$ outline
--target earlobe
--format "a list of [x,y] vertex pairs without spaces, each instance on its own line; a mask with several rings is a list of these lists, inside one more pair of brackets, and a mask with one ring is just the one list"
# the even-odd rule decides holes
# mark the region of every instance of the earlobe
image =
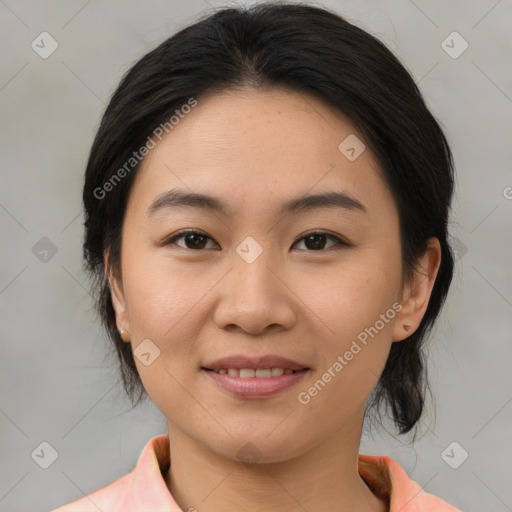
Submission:
[[131,340],[131,339],[128,332],[122,328],[119,328],[118,331],[120,335],[122,340],[126,342],[130,342]]
[[430,298],[438,272],[441,260],[441,248],[438,238],[430,238],[427,243],[427,247],[424,253],[419,260],[415,271],[412,277],[408,282],[404,284],[402,292],[402,308],[396,318],[393,332],[392,341],[402,341],[412,334],[419,326],[427,309]]
[[126,342],[130,342],[130,333],[125,300],[122,288],[113,274],[109,261],[109,253],[105,251],[104,258],[104,264],[105,272],[109,285],[111,300],[116,316],[116,321],[121,338]]

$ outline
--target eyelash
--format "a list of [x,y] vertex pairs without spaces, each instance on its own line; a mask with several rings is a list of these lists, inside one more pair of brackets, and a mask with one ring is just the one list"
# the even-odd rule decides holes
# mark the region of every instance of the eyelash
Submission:
[[[304,234],[293,243],[293,246],[309,236],[318,235],[323,235],[336,241],[336,246],[327,249],[311,250],[306,250],[306,252],[327,252],[331,250],[337,250],[343,247],[348,247],[351,245],[338,237],[327,232],[314,230]],[[213,239],[201,231],[193,230],[186,230],[177,233],[159,243],[160,247],[172,245],[175,241],[180,239],[189,234],[196,234],[201,235],[213,241]],[[177,246],[181,248],[199,252],[206,249],[192,249],[185,247]]]

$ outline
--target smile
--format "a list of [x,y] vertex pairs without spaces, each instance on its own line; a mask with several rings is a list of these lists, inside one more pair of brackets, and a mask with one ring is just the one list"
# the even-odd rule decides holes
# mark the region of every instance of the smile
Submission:
[[205,368],[201,368],[201,372],[207,376],[216,386],[235,397],[247,399],[253,399],[270,397],[295,385],[305,377],[310,371],[309,367],[301,370],[296,370],[277,368],[245,369],[234,369],[236,368],[213,370]]

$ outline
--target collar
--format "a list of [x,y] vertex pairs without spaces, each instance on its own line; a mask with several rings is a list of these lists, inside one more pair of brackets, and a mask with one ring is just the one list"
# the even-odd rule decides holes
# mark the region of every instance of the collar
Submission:
[[[135,468],[128,474],[105,487],[51,512],[97,512],[98,508],[104,512],[109,512],[150,510],[154,512],[184,512],[178,505],[169,491],[164,478],[170,466],[170,451],[168,434],[155,436],[147,442],[140,455]],[[417,483],[410,479],[398,463],[388,456],[378,456],[358,454],[358,473],[375,495],[389,502],[389,512],[461,512],[439,498],[425,492]]]

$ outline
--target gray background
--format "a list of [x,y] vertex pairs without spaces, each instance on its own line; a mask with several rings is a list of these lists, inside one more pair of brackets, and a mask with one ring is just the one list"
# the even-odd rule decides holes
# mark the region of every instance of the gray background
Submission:
[[[81,190],[87,154],[105,106],[123,73],[147,51],[212,7],[227,5],[213,1],[48,1],[44,2],[0,0],[1,75],[0,79],[1,147],[0,223],[1,229],[0,303],[1,307],[0,428],[0,511],[46,511],[104,486],[131,470],[148,438],[167,431],[159,411],[149,402],[132,411],[117,377],[117,365],[93,312],[88,281],[81,268],[82,213]],[[432,111],[445,128],[455,156],[457,183],[451,228],[457,251],[457,269],[448,302],[431,343],[429,373],[435,398],[422,422],[422,438],[415,442],[384,433],[363,436],[360,452],[391,455],[426,491],[440,496],[465,511],[512,511],[511,468],[511,416],[512,239],[510,225],[512,211],[511,134],[512,89],[510,26],[512,19],[512,1],[358,1],[332,0],[323,3],[378,36],[395,52],[416,79]],[[42,31],[48,31],[60,46],[48,59],[42,59],[30,46]],[[30,455],[44,440],[54,447],[59,456],[47,470],[40,467]],[[459,58],[449,57],[440,44],[455,30],[470,44]],[[458,469],[452,469],[440,455],[454,440],[461,446],[449,452],[452,461],[460,460],[464,448],[470,456]]]

